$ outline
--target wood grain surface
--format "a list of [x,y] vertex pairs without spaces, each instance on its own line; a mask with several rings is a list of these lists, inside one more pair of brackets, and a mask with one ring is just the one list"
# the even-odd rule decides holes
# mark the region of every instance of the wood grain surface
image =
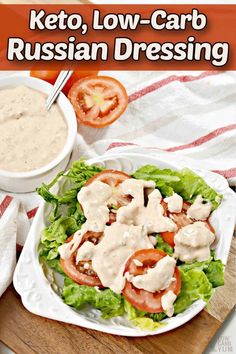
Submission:
[[147,354],[160,353],[166,354],[177,353],[186,353],[198,354],[202,353],[204,349],[221,324],[220,321],[216,320],[205,311],[203,311],[196,317],[184,326],[166,334],[155,336],[151,336],[144,338],[129,338],[110,335],[91,330],[87,330],[79,327],[50,320],[34,315],[25,310],[19,298],[11,286],[3,296],[0,302],[0,340],[18,354],[31,354],[35,353],[44,354],[95,354],[99,353],[108,354],[113,353],[120,354],[127,353],[138,354],[143,353]]
[[32,314],[24,308],[19,297],[12,286],[8,289],[0,300],[0,340],[18,354],[94,354],[101,353],[108,354],[112,353],[121,354],[125,353],[140,354],[152,354],[156,353],[171,354],[181,353],[182,354],[201,354],[204,350],[214,335],[233,308],[236,300],[235,295],[235,237],[232,244],[225,275],[225,285],[216,291],[210,303],[209,309],[203,311],[189,322],[181,327],[168,333],[154,336],[150,336],[143,338],[132,338],[109,335],[97,331],[84,329],[76,326],[46,319]]

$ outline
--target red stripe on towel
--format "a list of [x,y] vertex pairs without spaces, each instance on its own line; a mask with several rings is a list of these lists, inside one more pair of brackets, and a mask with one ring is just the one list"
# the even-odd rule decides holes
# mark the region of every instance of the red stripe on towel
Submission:
[[225,177],[226,178],[231,178],[236,177],[236,168],[230,168],[232,169],[224,170],[213,170],[212,172],[218,173],[219,174]]
[[189,75],[181,75],[183,76],[172,75],[166,78],[156,82],[136,92],[135,92],[129,96],[129,103],[130,103],[144,96],[149,93],[150,93],[167,85],[175,81],[184,82],[182,83],[196,81],[207,77],[210,76],[216,75],[220,73],[219,71],[206,71],[197,76]]
[[232,124],[227,126],[219,128],[197,139],[190,143],[181,145],[180,146],[172,147],[164,150],[168,152],[173,152],[190,148],[193,148],[202,144],[206,143],[206,142],[215,138],[220,135],[225,133],[226,132],[236,129],[236,124]]
[[8,195],[3,199],[3,200],[0,205],[0,217],[3,216],[4,213],[10,204],[13,199],[13,197]]
[[35,207],[35,208],[28,211],[27,214],[28,219],[30,219],[34,217],[38,209],[38,207]]

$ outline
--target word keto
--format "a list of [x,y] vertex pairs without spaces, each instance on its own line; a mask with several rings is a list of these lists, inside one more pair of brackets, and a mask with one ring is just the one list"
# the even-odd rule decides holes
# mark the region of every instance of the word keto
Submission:
[[38,30],[55,30],[57,29],[62,30],[66,30],[68,29],[73,31],[81,29],[82,31],[82,35],[86,33],[88,28],[87,24],[83,23],[83,19],[81,15],[76,13],[77,14],[68,14],[63,10],[60,11],[59,14],[50,14],[46,15],[46,13],[43,9],[38,12],[35,10],[31,10],[30,15],[29,28],[32,30],[40,29]]
[[[207,61],[216,67],[223,67],[228,61],[230,47],[227,42],[218,42],[210,43],[206,41],[198,42],[195,35],[189,35],[182,41],[175,43],[171,41],[164,41],[165,35],[160,42],[161,36],[158,36],[158,41],[148,41],[148,37],[143,41],[138,42],[131,39],[133,31],[138,31],[140,27],[149,26],[148,30],[159,32],[164,31],[178,31],[188,30],[188,33],[194,31],[198,32],[206,28],[208,20],[205,14],[201,13],[196,9],[192,9],[190,13],[179,13],[181,14],[169,13],[162,9],[158,9],[152,12],[148,18],[144,18],[138,13],[116,13],[118,14],[111,13],[103,14],[97,9],[93,10],[90,28],[83,18],[81,14],[75,13],[68,14],[65,10],[61,10],[57,13],[47,13],[42,9],[38,11],[31,9],[29,20],[29,29],[32,31],[72,31],[73,35],[60,42],[53,41],[43,42],[26,41],[20,37],[8,38],[7,57],[8,61],[28,61],[32,62],[43,61],[55,61],[59,62],[66,61],[92,62],[112,61],[123,62],[131,60],[136,61]],[[94,39],[96,32],[104,41],[93,41],[90,36],[90,41],[82,41],[80,36],[85,36],[90,31],[94,32]],[[99,35],[103,31],[113,31],[117,30],[108,44],[104,39],[104,35]],[[126,29],[130,37],[124,35]],[[116,33],[123,33],[119,36],[115,37]]]

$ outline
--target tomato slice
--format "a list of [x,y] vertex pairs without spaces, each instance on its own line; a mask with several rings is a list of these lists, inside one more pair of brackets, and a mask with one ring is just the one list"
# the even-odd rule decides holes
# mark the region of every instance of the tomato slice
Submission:
[[[181,213],[170,213],[168,210],[168,208],[167,203],[166,203],[162,200],[161,204],[163,207],[164,211],[164,215],[172,218],[172,219],[177,225],[178,230],[184,226],[191,224],[193,222],[189,219],[188,219],[186,214],[187,210],[191,204],[187,202],[184,202],[183,204],[183,208]],[[176,232],[170,232],[166,231],[161,233],[160,234],[164,240],[166,242],[172,247],[174,247],[175,243],[174,242],[174,237]]]
[[[115,207],[116,208],[129,204],[132,199],[132,197],[128,195],[124,195],[119,189],[119,185],[127,179],[132,177],[127,174],[123,172],[115,170],[104,170],[91,178],[86,182],[85,186],[89,185],[95,181],[100,181],[109,185],[112,189],[113,194],[111,200],[111,208]],[[114,222],[116,219],[114,213],[113,214],[111,210],[110,217],[110,223]]]
[[174,248],[175,244],[174,240],[175,232],[169,232],[168,231],[164,232],[160,233],[160,234],[164,241],[168,243],[172,248],[173,246]]
[[[91,260],[81,261],[76,264],[76,257],[77,249],[71,256],[69,259],[64,259],[60,258],[60,264],[64,273],[70,278],[77,283],[83,285],[103,287],[101,282],[99,278],[92,268]],[[88,231],[83,237],[81,243],[78,248],[86,241],[92,242],[97,245],[103,233],[97,233]],[[74,236],[72,234],[65,242],[70,242]],[[86,268],[85,266],[86,263]]]
[[92,177],[86,182],[85,186],[89,185],[90,184],[95,181],[100,181],[109,185],[113,188],[117,187],[120,183],[124,182],[126,179],[131,178],[130,175],[126,174],[125,172],[114,170],[105,170],[98,173]]
[[[168,211],[166,203],[165,204],[162,200],[161,204],[163,205],[164,211],[164,215],[171,217],[172,220],[176,223],[177,227],[177,231],[181,228],[191,224],[195,221],[188,218],[186,213],[191,204],[188,202],[184,201],[182,211],[179,213],[171,213]],[[171,247],[175,247],[174,237],[176,233],[177,232],[162,232],[160,234],[166,243],[167,242]],[[210,230],[212,232],[215,234],[215,230],[214,229],[210,223],[208,219],[207,221],[203,221],[207,224],[206,225]]]
[[[170,286],[165,290],[154,293],[152,293],[142,289],[137,289],[132,283],[127,280],[125,286],[123,290],[123,294],[127,301],[128,301],[135,307],[140,310],[152,313],[158,313],[163,311],[161,303],[161,297],[166,293],[171,290],[177,295],[179,294],[181,287],[181,279],[180,272],[176,266],[173,277],[175,278],[175,281],[171,282]],[[146,249],[137,251],[131,256],[127,262],[124,273],[128,272],[134,276],[144,274],[147,270],[147,269],[152,267],[161,259],[166,256],[166,253],[160,250],[152,249]],[[133,262],[134,258],[142,263],[142,266],[138,266]]]
[[128,104],[128,97],[125,89],[119,81],[113,78],[104,76],[91,76],[77,81],[71,88],[68,94],[68,96],[75,110],[78,121],[82,124],[97,128],[102,128],[110,124],[120,117],[120,116],[125,110]]
[[[94,76],[98,74],[98,71],[74,71],[73,73],[65,85],[62,89],[63,93],[67,95],[70,89],[75,82],[82,78],[90,76]],[[38,78],[48,82],[52,84],[54,84],[58,76],[60,71],[36,71],[32,70],[31,72],[30,70],[30,76]]]

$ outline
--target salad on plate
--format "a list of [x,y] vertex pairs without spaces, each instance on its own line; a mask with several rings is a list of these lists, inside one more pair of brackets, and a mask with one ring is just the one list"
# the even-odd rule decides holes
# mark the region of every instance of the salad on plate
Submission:
[[[67,305],[79,310],[89,305],[100,311],[102,318],[106,319],[118,316],[126,316],[136,326],[144,330],[153,330],[165,324],[164,320],[182,313],[194,302],[201,299],[207,303],[213,294],[213,289],[224,284],[224,267],[220,259],[216,259],[214,249],[218,240],[209,218],[212,212],[221,204],[222,196],[215,191],[197,174],[186,168],[180,171],[161,169],[154,165],[146,165],[138,169],[131,175],[115,170],[107,170],[95,165],[87,165],[84,160],[76,161],[67,172],[61,172],[49,185],[43,184],[37,191],[51,207],[48,225],[43,231],[39,248],[39,257],[41,263],[63,278],[63,285],[59,287],[60,296]],[[56,194],[52,187],[58,183],[59,188]]]

